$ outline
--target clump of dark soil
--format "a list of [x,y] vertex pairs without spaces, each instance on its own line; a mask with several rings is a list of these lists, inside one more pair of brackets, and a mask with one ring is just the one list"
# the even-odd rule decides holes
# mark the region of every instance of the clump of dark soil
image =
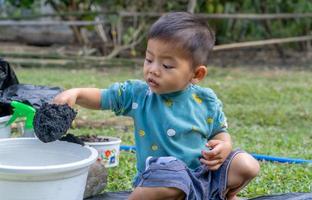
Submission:
[[65,134],[67,135],[61,137],[59,140],[61,141],[65,141],[73,143],[79,144],[83,146],[85,145],[83,141],[78,137],[70,133]]
[[36,136],[43,142],[48,143],[46,142],[51,142],[61,138],[62,136],[66,134],[67,131],[70,127],[73,121],[77,114],[71,107],[66,104],[64,105],[49,104],[45,103],[37,110],[35,114],[33,123]]
[[108,142],[111,140],[108,138],[106,138],[102,136],[92,135],[82,135],[84,136],[79,136],[79,139],[85,142]]

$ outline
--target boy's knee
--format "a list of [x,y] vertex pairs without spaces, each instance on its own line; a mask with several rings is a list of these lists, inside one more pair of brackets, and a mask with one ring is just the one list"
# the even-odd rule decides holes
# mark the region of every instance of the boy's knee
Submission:
[[229,199],[230,199],[234,198],[237,193],[244,187],[254,178],[257,176],[260,170],[260,166],[257,160],[256,160],[250,155],[246,153],[238,153],[233,159],[231,163],[229,172],[227,186],[229,191],[227,195]]
[[250,154],[244,153],[238,153],[236,157],[236,168],[238,171],[238,173],[246,179],[252,179],[257,176],[260,170],[260,166],[258,161],[251,156]]

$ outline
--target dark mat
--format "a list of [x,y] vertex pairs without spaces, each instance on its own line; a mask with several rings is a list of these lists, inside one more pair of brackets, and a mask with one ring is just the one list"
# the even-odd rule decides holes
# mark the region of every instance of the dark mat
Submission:
[[258,197],[251,199],[252,200],[312,200],[312,193],[284,193],[286,194],[282,194],[270,195]]
[[[262,196],[250,199],[248,200],[312,200],[312,193],[284,193],[286,194],[282,194],[270,195]],[[84,199],[87,200],[125,200],[127,199],[129,194],[130,194],[130,191],[123,191],[121,192],[110,192],[106,193],[90,198]]]
[[85,199],[86,200],[127,200],[129,195],[132,192],[130,191],[122,191],[120,192],[109,192],[99,195]]

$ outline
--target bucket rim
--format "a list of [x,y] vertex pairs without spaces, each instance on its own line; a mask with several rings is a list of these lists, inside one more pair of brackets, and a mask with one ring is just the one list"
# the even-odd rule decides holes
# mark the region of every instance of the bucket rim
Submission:
[[9,119],[13,116],[11,115],[8,115],[0,117],[0,123],[6,122],[10,120]]
[[[62,164],[51,165],[47,166],[20,166],[8,165],[4,165],[0,163],[0,174],[3,173],[17,173],[15,174],[23,173],[42,174],[53,173],[70,171],[83,168],[89,166],[96,161],[96,160],[98,156],[98,152],[93,148],[86,146],[82,146],[78,144],[70,143],[72,145],[78,145],[89,150],[90,154],[88,158],[79,161]],[[0,142],[1,143],[9,141],[23,140],[28,141],[26,140],[33,141],[37,141],[40,139],[34,138],[4,138],[6,139],[1,139]],[[64,143],[68,143],[70,142],[62,141],[58,141],[57,142]]]

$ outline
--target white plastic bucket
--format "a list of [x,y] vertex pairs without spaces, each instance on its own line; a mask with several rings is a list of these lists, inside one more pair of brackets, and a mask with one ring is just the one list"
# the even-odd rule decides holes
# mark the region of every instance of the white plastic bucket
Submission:
[[102,138],[106,138],[110,141],[100,142],[85,142],[85,144],[96,149],[98,152],[98,160],[106,167],[113,167],[118,165],[119,163],[119,159],[120,147],[121,139],[115,137],[99,136],[97,137]]
[[0,140],[0,199],[19,200],[82,200],[85,188],[89,166],[94,163],[97,157],[97,151],[91,148],[82,146],[77,144],[59,141],[48,143],[43,143],[35,138],[11,138]]
[[9,138],[11,134],[11,127],[6,125],[9,120],[11,117],[11,115],[7,116],[0,117],[0,138]]

